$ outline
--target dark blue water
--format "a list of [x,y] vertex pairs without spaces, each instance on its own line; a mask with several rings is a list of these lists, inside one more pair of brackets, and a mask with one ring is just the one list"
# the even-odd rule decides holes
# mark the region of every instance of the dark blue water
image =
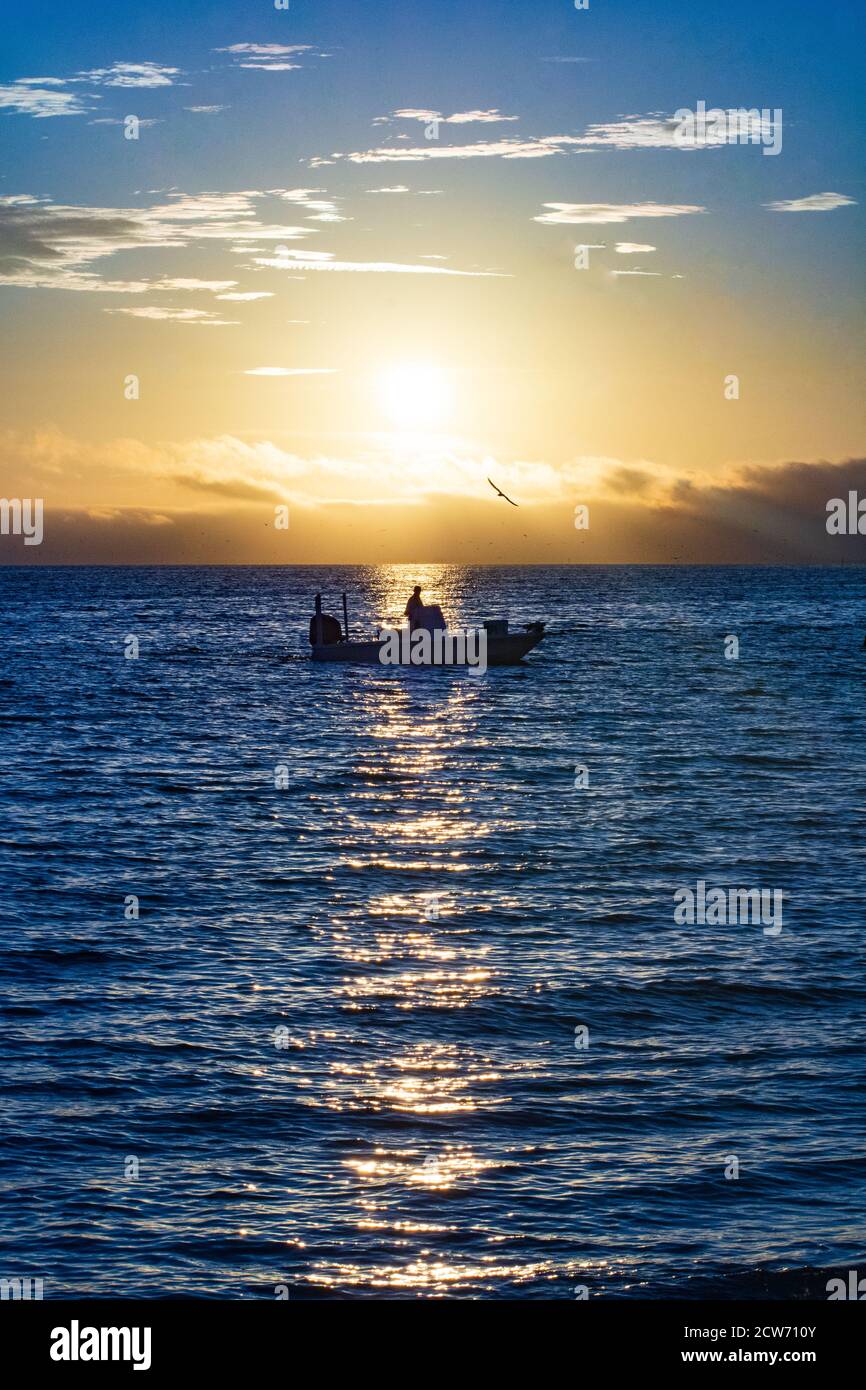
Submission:
[[[864,1263],[864,735],[866,597],[863,570],[595,568],[428,568],[0,570],[3,750],[0,903],[4,927],[0,1275],[44,1277],[46,1295],[270,1297],[281,1283],[296,1297],[573,1297],[581,1284],[594,1296],[822,1297],[828,1269]],[[358,630],[399,613],[416,579],[454,623],[507,613],[514,622],[551,618],[554,632],[522,668],[464,672],[319,667],[302,658],[313,592],[348,589]],[[783,891],[784,929],[775,937],[754,923],[676,925],[673,892],[696,883]],[[739,661],[724,658],[727,635],[739,637]],[[138,660],[123,657],[127,635],[140,641]],[[575,790],[575,765],[588,768],[589,787]],[[577,1026],[589,1028],[589,1048],[575,1049]],[[139,918],[123,915],[128,895],[139,898]]]

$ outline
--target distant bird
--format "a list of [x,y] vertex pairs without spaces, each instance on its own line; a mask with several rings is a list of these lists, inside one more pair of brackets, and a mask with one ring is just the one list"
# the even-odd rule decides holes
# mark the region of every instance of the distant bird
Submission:
[[516,507],[519,505],[498,488],[488,476],[487,480],[498,496],[503,498],[512,505]]

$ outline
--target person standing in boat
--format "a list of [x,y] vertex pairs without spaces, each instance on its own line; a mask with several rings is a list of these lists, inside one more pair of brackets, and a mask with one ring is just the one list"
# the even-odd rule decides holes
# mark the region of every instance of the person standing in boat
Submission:
[[408,618],[410,631],[414,631],[418,625],[420,611],[424,606],[421,597],[421,587],[416,584],[406,606],[405,614]]

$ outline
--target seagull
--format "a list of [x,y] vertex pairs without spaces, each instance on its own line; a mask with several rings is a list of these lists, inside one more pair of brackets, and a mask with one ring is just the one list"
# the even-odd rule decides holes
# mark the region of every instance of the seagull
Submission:
[[516,508],[519,505],[513,501],[493,483],[489,476],[487,480],[498,496],[503,498]]

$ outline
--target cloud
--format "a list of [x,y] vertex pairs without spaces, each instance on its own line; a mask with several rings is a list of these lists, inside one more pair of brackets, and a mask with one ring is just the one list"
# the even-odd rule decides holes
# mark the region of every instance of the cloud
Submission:
[[[118,117],[98,117],[88,122],[89,125],[111,125],[118,126],[126,124],[126,119]],[[154,126],[162,122],[157,118],[136,118],[137,124],[139,128],[145,128]]]
[[309,54],[322,58],[329,56],[306,44],[287,45],[273,44],[239,43],[227,47],[217,48],[216,52],[230,54],[238,67],[262,71],[289,71],[298,69],[303,65],[296,60],[300,55]]
[[0,85],[0,108],[37,118],[85,115],[92,109],[78,93],[71,93],[58,90],[55,79],[39,79],[42,84],[50,83],[52,85],[32,85],[37,79],[22,79],[9,85]]
[[702,117],[685,109],[670,116],[659,113],[623,116],[614,121],[592,123],[581,137],[558,137],[563,144],[574,144],[587,148],[614,148],[624,150],[646,148],[667,149],[688,152],[737,145],[775,145],[777,138],[781,140],[781,113],[764,110],[740,108],[706,111]]
[[589,224],[598,225],[622,223],[632,219],[645,218],[665,218],[704,213],[707,209],[698,205],[657,204],[648,202],[636,204],[602,204],[547,203],[543,205],[548,211],[535,217],[534,221],[551,225],[584,225]]
[[462,159],[498,157],[509,158],[538,158],[547,157],[562,152],[555,144],[544,140],[501,139],[494,141],[482,141],[466,145],[448,145],[433,140],[423,147],[407,146],[388,146],[344,155],[337,152],[328,160],[317,157],[310,161],[311,167],[344,159],[357,163],[417,162],[436,159]]
[[[82,71],[67,78],[45,77],[25,77],[0,87],[0,108],[37,118],[86,115],[93,110],[92,102],[98,95],[87,97],[77,92],[61,90],[72,85],[117,88],[155,88],[175,85],[175,79],[181,75],[180,69],[151,62],[136,63],[116,62],[108,67]],[[103,118],[90,123],[119,123],[111,118]],[[141,120],[142,125],[154,124],[152,120]]]
[[856,200],[848,196],[832,192],[826,192],[806,196],[798,199],[786,200],[767,203],[763,205],[766,209],[778,212],[817,212],[833,210],[843,206],[856,205]]
[[[569,151],[662,149],[692,152],[745,141],[746,134],[758,138],[769,133],[762,115],[745,112],[732,112],[724,133],[710,127],[701,139],[689,142],[683,139],[681,122],[676,116],[659,114],[625,116],[613,121],[590,124],[582,135],[564,134],[525,138],[509,137],[460,145],[431,140],[420,146],[388,145],[369,150],[347,153],[334,152],[328,159],[317,157],[310,161],[312,167],[345,159],[358,163],[417,162],[426,160],[491,158],[520,159],[552,157]],[[444,124],[459,124],[473,120],[516,120],[493,112],[467,112],[444,118],[435,112],[407,110],[393,115],[428,122],[438,120]],[[389,118],[382,117],[377,123],[387,122]]]
[[237,282],[232,280],[224,280],[220,281],[189,278],[173,277],[151,282],[150,288],[157,289],[165,289],[189,291],[224,291],[232,288]]
[[146,208],[110,208],[61,205],[27,195],[0,197],[0,283],[29,287],[140,294],[153,286],[147,281],[109,281],[93,264],[122,251],[159,248],[174,249],[209,241],[228,242],[244,251],[250,243],[294,241],[311,235],[313,229],[260,221],[258,206],[265,193],[248,191],[235,193],[169,194],[169,201]]
[[288,452],[267,440],[247,442],[230,435],[224,435],[161,447],[151,458],[151,467],[180,487],[239,500],[288,500],[291,491],[299,501],[306,487],[315,491],[317,477],[328,471],[327,462],[318,457],[303,458]]
[[303,44],[286,46],[277,44],[239,43],[225,47],[218,48],[213,51],[228,53],[233,55],[254,58],[260,58],[267,61],[275,57],[281,57],[303,52],[310,51],[312,46]]
[[[409,194],[413,193],[412,189],[405,185],[396,185],[365,190],[369,194],[377,195],[384,194],[390,195],[399,194]],[[442,196],[443,190],[435,189],[414,189],[414,196]]]
[[656,251],[656,247],[648,244],[644,244],[628,242],[617,242],[615,246],[615,251],[620,254],[632,254],[651,253]]
[[183,107],[185,110],[192,113],[209,114],[216,114],[230,108],[226,105],[215,104],[213,105],[195,105]]
[[104,312],[108,313],[158,321],[169,321],[200,326],[235,326],[237,321],[224,320],[207,311],[195,309],[181,309],[159,306],[142,306],[127,308],[107,308]]
[[253,369],[246,369],[244,374],[253,376],[270,377],[282,377],[316,375],[335,374],[338,369],[326,368],[297,368],[275,367],[261,367]]
[[338,212],[338,203],[335,199],[320,197],[326,190],[318,189],[297,188],[289,190],[274,189],[267,192],[308,210],[308,220],[326,222],[341,222],[350,220]]
[[[226,435],[153,445],[120,438],[93,445],[49,430],[28,437],[9,433],[0,441],[7,464],[4,487],[12,495],[43,495],[46,509],[45,543],[32,553],[4,548],[0,558],[15,563],[199,563],[209,561],[278,562],[286,557],[273,534],[273,503],[292,505],[292,561],[380,562],[424,553],[438,559],[613,563],[863,564],[866,559],[866,537],[827,535],[827,503],[852,491],[866,496],[866,459],[741,464],[712,475],[675,470],[649,460],[583,456],[560,462],[482,457],[457,441],[383,440],[344,457],[293,454],[268,439],[249,441]],[[521,534],[504,524],[485,479],[489,474],[524,507]],[[592,507],[592,529],[576,538],[570,519],[577,501]],[[125,505],[134,486],[146,486],[159,505]],[[367,520],[358,528],[359,508]]]
[[293,251],[287,251],[281,258],[255,258],[257,264],[280,270],[295,270],[349,273],[381,273],[426,274],[484,278],[501,276],[501,272],[458,270],[437,266],[406,263],[337,261],[332,258],[332,253]]
[[[739,136],[741,123],[737,113],[732,113],[733,120],[726,128],[726,132],[721,132],[715,127],[706,131],[701,140],[688,143],[683,138],[681,121],[676,117],[656,113],[645,116],[632,115],[608,122],[590,123],[584,135],[573,140],[567,138],[562,142],[576,144],[584,148],[631,150],[648,148],[693,150],[707,148],[718,148],[736,141]],[[763,124],[756,128],[747,121],[743,125],[743,132],[752,134],[753,129],[764,130]]]
[[80,72],[70,81],[110,87],[129,88],[155,88],[175,85],[174,79],[182,74],[180,69],[151,62],[135,63],[116,62],[109,67]]
[[376,124],[391,119],[407,119],[428,123],[436,121],[445,124],[496,123],[517,121],[520,117],[501,114],[497,109],[459,112],[446,116],[437,111],[420,110],[409,108],[395,111],[388,117],[377,118]]
[[239,302],[250,302],[266,298],[274,297],[273,292],[267,291],[248,292],[220,293],[215,296],[220,300]]

